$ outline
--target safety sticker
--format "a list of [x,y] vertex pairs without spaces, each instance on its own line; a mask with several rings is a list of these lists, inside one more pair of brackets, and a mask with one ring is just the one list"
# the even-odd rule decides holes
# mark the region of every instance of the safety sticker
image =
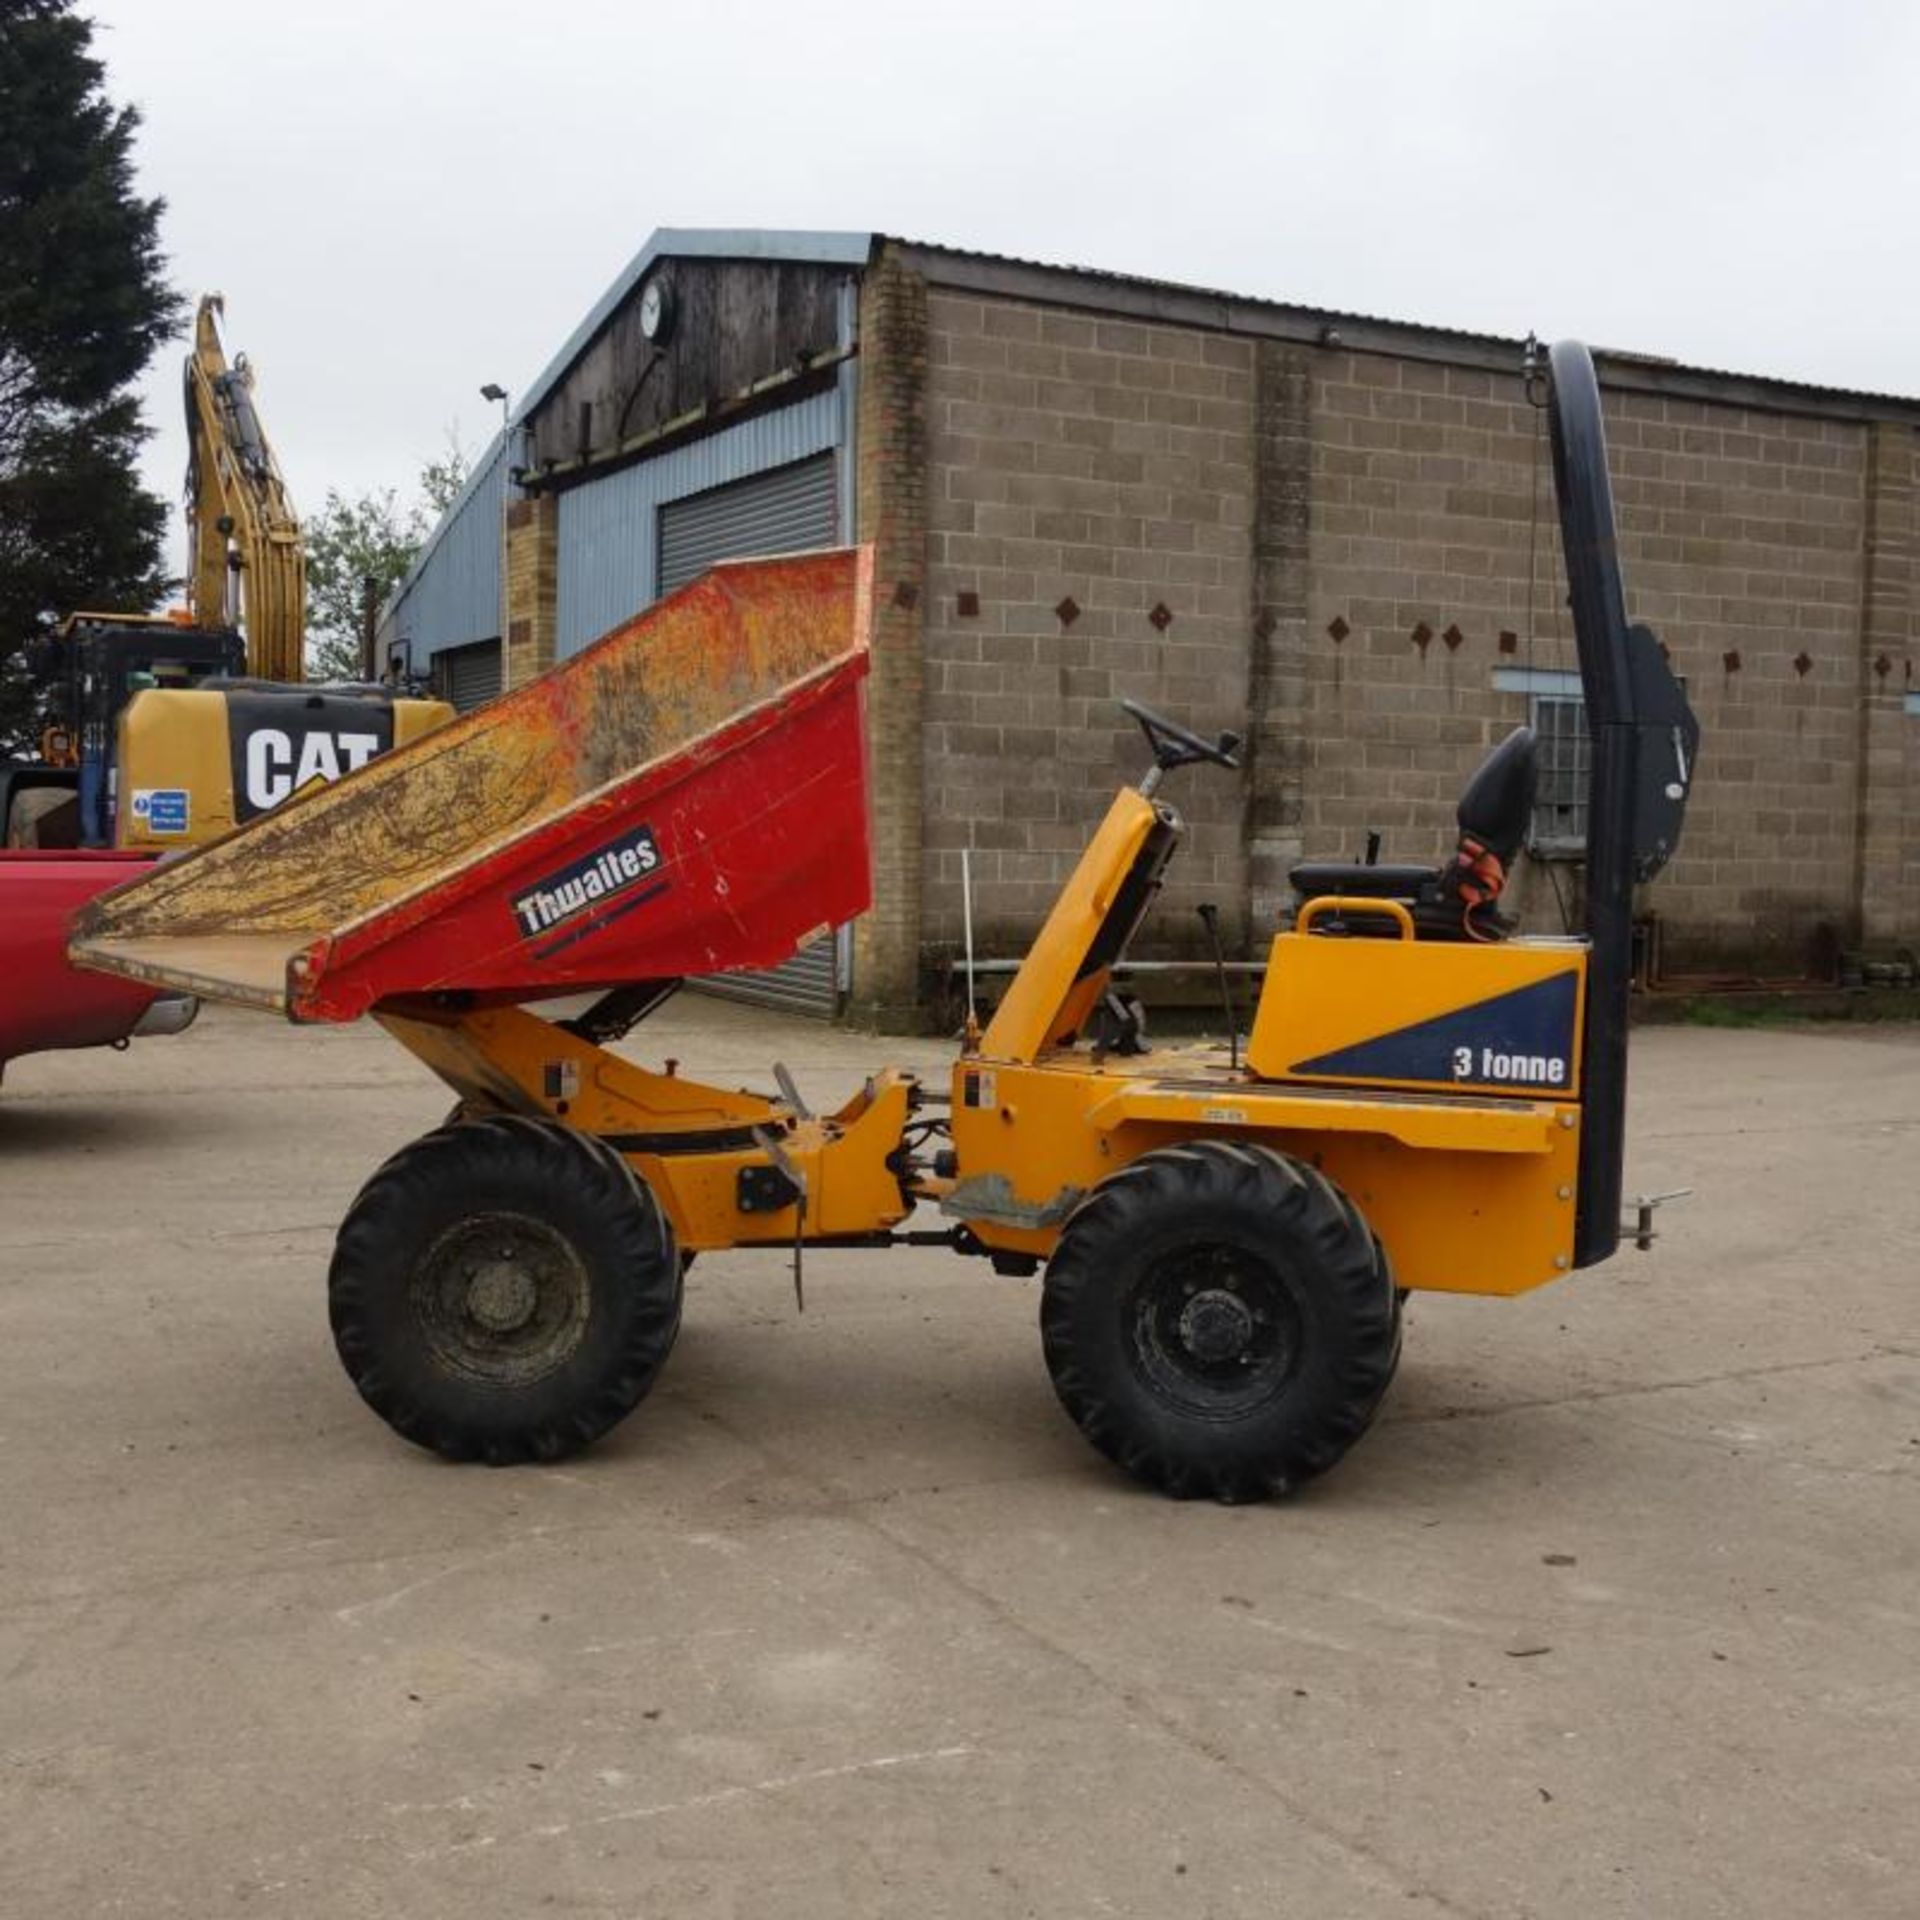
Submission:
[[190,830],[190,789],[135,789],[131,797],[130,808],[133,819],[153,835],[186,835]]
[[972,1109],[990,1109],[997,1104],[997,1086],[995,1074],[991,1071],[968,1070],[963,1079],[962,1102],[964,1107]]

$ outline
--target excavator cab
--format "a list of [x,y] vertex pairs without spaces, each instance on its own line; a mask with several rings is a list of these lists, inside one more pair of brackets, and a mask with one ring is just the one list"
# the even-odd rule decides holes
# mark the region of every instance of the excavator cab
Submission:
[[63,751],[37,772],[36,788],[70,790],[71,804],[37,807],[30,827],[8,820],[9,842],[22,846],[99,848],[114,845],[121,720],[132,700],[149,689],[183,689],[245,670],[243,639],[233,628],[199,628],[170,617],[79,612],[64,618],[52,640],[40,644],[31,664],[50,685],[51,705]]

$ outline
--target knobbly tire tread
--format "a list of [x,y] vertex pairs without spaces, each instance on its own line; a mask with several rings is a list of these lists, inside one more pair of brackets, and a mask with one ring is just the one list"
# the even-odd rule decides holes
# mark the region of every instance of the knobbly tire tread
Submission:
[[[450,1122],[401,1148],[366,1183],[340,1228],[329,1276],[329,1315],[341,1362],[364,1400],[401,1436],[446,1458],[502,1465],[562,1459],[599,1439],[637,1405],[654,1383],[679,1331],[682,1267],[670,1225],[654,1196],[614,1150],[562,1124],[523,1116],[495,1115]],[[555,1373],[524,1387],[501,1388],[459,1378],[435,1360],[409,1305],[412,1263],[460,1217],[506,1201],[565,1235],[588,1274],[587,1320],[577,1345]]]
[[[1238,1502],[1286,1494],[1334,1465],[1368,1428],[1394,1374],[1400,1348],[1401,1314],[1384,1249],[1351,1199],[1317,1169],[1261,1145],[1202,1140],[1145,1154],[1096,1187],[1071,1215],[1047,1269],[1040,1306],[1043,1349],[1057,1395],[1093,1446],[1136,1478],[1175,1497]],[[1305,1319],[1300,1355],[1275,1400],[1240,1418],[1199,1418],[1162,1397],[1131,1353],[1128,1299],[1150,1269],[1155,1241],[1189,1226],[1201,1242],[1211,1228],[1274,1257]]]

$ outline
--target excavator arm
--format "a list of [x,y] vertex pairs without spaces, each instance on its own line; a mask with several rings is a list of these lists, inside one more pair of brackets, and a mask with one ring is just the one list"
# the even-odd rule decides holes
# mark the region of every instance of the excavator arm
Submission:
[[219,327],[223,297],[212,293],[201,298],[196,317],[194,347],[186,365],[185,394],[189,447],[186,501],[190,539],[189,606],[196,626],[240,625],[245,635],[250,672],[279,683],[302,680],[305,618],[305,562],[303,536],[283,477],[254,405],[252,372],[243,354],[229,366]]

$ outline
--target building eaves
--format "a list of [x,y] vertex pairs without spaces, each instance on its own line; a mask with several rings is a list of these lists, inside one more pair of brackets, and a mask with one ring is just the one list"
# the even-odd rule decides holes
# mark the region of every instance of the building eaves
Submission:
[[876,236],[869,232],[789,231],[762,229],[663,229],[656,230],[610,285],[521,398],[512,415],[516,422],[537,408],[566,375],[601,330],[660,259],[669,257],[865,266]]

